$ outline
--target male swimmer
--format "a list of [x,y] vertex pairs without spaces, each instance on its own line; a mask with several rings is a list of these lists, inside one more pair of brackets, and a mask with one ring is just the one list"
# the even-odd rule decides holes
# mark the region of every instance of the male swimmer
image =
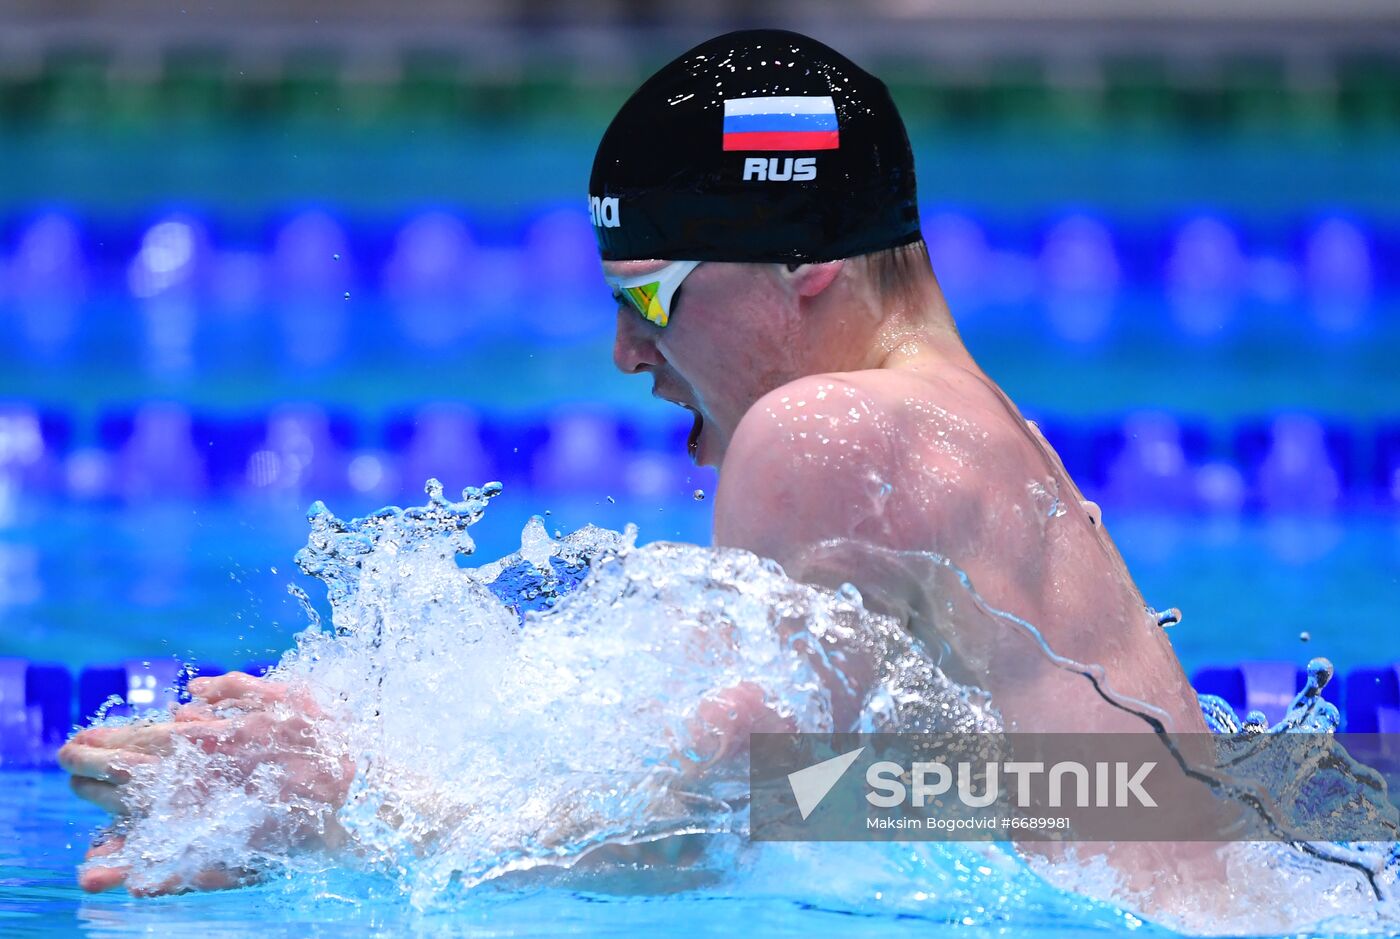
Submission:
[[[643,84],[607,128],[593,167],[588,200],[607,279],[618,301],[614,361],[622,371],[650,376],[654,394],[693,412],[690,452],[698,463],[719,467],[714,542],[775,559],[793,576],[833,587],[850,581],[872,607],[903,617],[913,631],[949,649],[945,665],[958,679],[988,689],[1009,731],[1150,731],[1144,712],[1169,731],[1206,731],[1199,705],[1163,631],[1148,610],[1092,503],[1085,501],[1044,438],[971,358],[946,306],[920,234],[913,158],[904,126],[884,84],[833,50],[795,32],[756,30],[720,36],[685,53]],[[77,793],[120,815],[131,765],[160,760],[175,737],[193,738],[249,770],[263,760],[286,761],[288,790],[326,809],[307,823],[306,838],[326,842],[321,825],[343,801],[353,769],[306,756],[318,715],[309,694],[237,673],[190,683],[194,699],[165,724],[83,730],[59,754]],[[1103,668],[1099,681],[1054,664],[1025,636],[990,635],[943,615],[918,557],[951,558],[988,603],[1036,626],[1058,657]],[[722,688],[706,706],[734,741],[765,725],[761,692]],[[244,871],[213,870],[163,886],[170,891],[242,883]],[[125,870],[91,865],[80,877],[83,888],[99,891],[123,883]],[[115,851],[115,838],[93,848],[93,858]]]

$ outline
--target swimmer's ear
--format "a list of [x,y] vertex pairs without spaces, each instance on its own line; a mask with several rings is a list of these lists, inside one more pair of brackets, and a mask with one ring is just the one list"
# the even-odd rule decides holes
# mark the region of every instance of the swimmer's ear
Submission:
[[790,282],[800,297],[811,298],[817,296],[832,284],[844,265],[844,260],[839,259],[831,261],[807,264],[786,264],[781,275]]

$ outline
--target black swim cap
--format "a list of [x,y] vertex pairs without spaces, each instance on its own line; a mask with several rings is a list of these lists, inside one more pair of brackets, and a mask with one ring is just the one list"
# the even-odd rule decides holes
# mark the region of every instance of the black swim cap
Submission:
[[824,44],[797,33],[778,30],[744,30],[723,35],[696,46],[654,74],[625,103],[605,133],[593,164],[589,194],[590,212],[603,260],[648,259],[811,263],[855,256],[916,241],[920,237],[913,158],[904,126],[885,84]]

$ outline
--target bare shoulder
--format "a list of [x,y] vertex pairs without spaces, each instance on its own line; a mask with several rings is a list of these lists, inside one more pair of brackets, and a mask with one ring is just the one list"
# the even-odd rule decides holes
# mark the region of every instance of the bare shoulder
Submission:
[[783,561],[795,543],[849,535],[861,525],[896,457],[886,403],[850,375],[810,375],[770,392],[753,405],[738,426],[723,460],[715,508],[715,543],[742,547]]
[[716,503],[715,543],[740,546],[780,560],[797,545],[826,539],[855,537],[897,548],[926,547],[930,531],[957,532],[973,538],[991,498],[1015,479],[1024,481],[1027,460],[1035,457],[1024,423],[993,389],[967,372],[931,378],[886,370],[809,376],[777,389],[758,401],[741,422],[724,460]]
[[863,373],[809,375],[770,392],[754,404],[740,422],[725,458],[725,471],[745,469],[779,460],[783,462],[831,466],[857,461],[868,464],[887,455],[891,416],[888,403]]

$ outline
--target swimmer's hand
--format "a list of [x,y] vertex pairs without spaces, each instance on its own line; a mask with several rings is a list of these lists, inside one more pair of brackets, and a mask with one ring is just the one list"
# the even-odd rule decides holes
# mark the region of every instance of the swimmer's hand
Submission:
[[[328,718],[306,688],[235,672],[216,677],[194,679],[189,685],[192,702],[173,707],[171,722],[88,728],[75,735],[58,751],[59,764],[72,775],[72,791],[118,817],[111,835],[100,837],[86,856],[91,862],[119,851],[125,843],[120,833],[123,821],[141,811],[141,793],[133,789],[133,768],[161,762],[181,739],[230,759],[228,772],[244,780],[264,763],[280,765],[281,802],[308,807],[292,821],[262,826],[253,836],[258,846],[282,850],[300,848],[333,850],[342,846],[346,838],[334,816],[345,800],[355,769],[348,757],[328,755],[320,745]],[[151,895],[242,886],[258,879],[257,871],[219,866],[173,878],[152,887],[128,888],[134,895]],[[82,889],[96,893],[126,884],[130,870],[124,866],[91,863],[78,874]]]

